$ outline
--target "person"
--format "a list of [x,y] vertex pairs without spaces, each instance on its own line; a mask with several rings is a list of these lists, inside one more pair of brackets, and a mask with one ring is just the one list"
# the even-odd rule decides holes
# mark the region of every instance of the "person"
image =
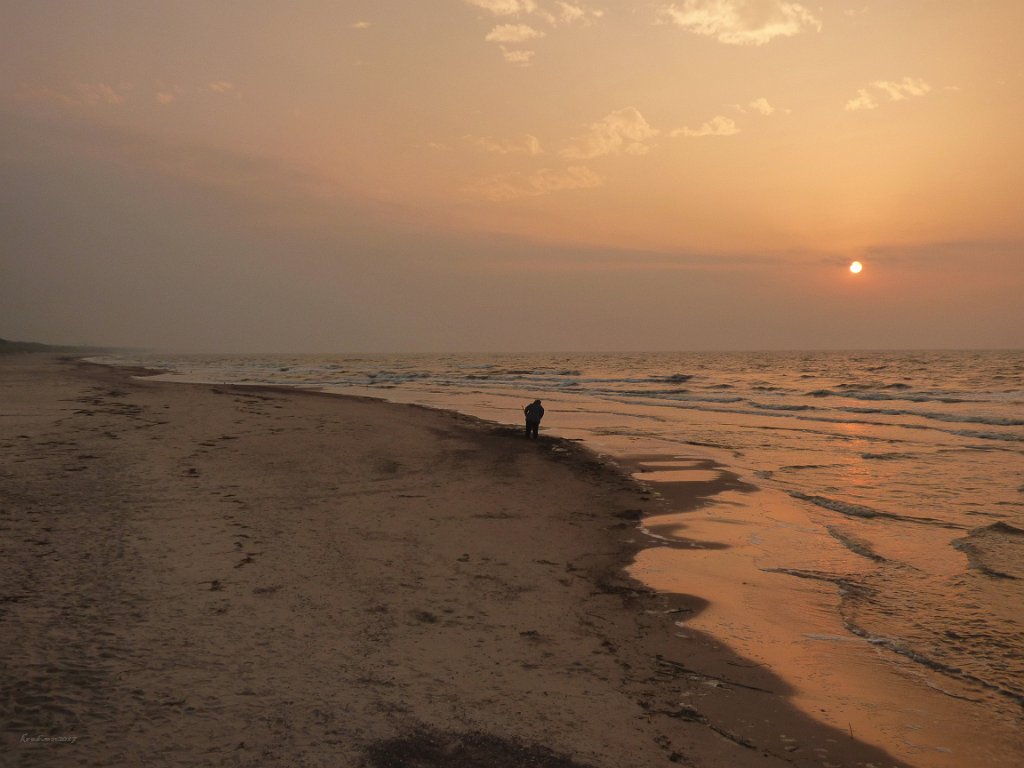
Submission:
[[532,403],[524,407],[526,438],[538,439],[539,424],[544,414],[544,408],[542,407],[541,400],[537,399]]

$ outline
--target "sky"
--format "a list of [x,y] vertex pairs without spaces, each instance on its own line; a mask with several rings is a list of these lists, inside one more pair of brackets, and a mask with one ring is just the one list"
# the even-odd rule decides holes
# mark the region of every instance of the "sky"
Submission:
[[1024,348],[1024,4],[1018,0],[674,0],[217,0],[4,0],[0,26],[0,338],[212,352],[438,352],[976,348]]

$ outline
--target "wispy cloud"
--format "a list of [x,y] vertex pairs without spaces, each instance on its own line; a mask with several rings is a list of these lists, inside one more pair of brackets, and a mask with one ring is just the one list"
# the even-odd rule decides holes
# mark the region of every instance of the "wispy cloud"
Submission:
[[899,81],[876,81],[864,88],[859,89],[857,96],[847,101],[844,110],[849,111],[871,110],[879,107],[879,99],[884,99],[890,101],[901,101],[911,98],[923,96],[931,92],[932,88],[926,81],[920,78],[905,77]]
[[352,29],[361,30],[369,29],[373,25],[367,21],[358,21],[351,24],[350,26]]
[[741,131],[733,119],[723,116],[717,116],[704,123],[698,129],[693,129],[686,127],[672,131],[671,136],[678,137],[731,136]]
[[732,107],[741,114],[757,114],[766,117],[779,113],[790,114],[791,110],[787,108],[781,109],[772,104],[764,96],[744,104],[733,104]]
[[171,104],[177,100],[177,94],[172,91],[161,91],[156,94],[156,99],[158,103],[165,106]]
[[74,91],[76,97],[80,103],[91,105],[97,105],[101,104],[112,105],[119,105],[124,103],[124,97],[120,91],[109,85],[100,83],[96,84],[75,84]]
[[514,49],[510,49],[505,46],[501,46],[502,53],[505,60],[510,63],[524,66],[530,64],[535,54],[534,50]]
[[58,90],[45,87],[29,87],[21,88],[18,92],[18,97],[23,100],[30,101],[47,101],[70,106],[86,106],[90,107],[105,106],[118,106],[125,103],[126,86],[116,87],[101,83],[73,83],[65,88]]
[[543,32],[535,29],[525,24],[506,24],[494,27],[485,39],[489,42],[510,43],[519,43],[545,36]]
[[600,187],[605,183],[603,177],[584,166],[572,166],[562,170],[544,168],[531,173],[514,173],[498,175],[479,182],[468,190],[472,194],[494,201],[504,201],[520,198],[541,196],[557,192]]
[[464,0],[467,4],[487,10],[498,16],[513,16],[522,13],[528,13],[536,8],[536,3],[531,0]]
[[215,81],[208,83],[208,89],[213,92],[224,94],[233,91],[235,86],[230,82],[221,80],[219,81]]
[[577,24],[591,24],[603,16],[603,11],[591,9],[581,2],[570,2],[563,0],[542,4],[534,0],[463,0],[469,5],[485,10],[502,19],[515,20],[520,23],[506,23],[493,27],[485,37],[485,41],[498,43],[504,59],[511,64],[529,65],[536,52],[520,46],[525,43],[546,36],[546,31],[537,28],[537,24],[554,29],[564,25]]
[[639,111],[633,106],[611,112],[600,120],[589,125],[587,132],[571,140],[570,144],[560,153],[563,157],[577,159],[588,159],[611,154],[630,154],[637,155],[646,154],[649,150],[649,140],[658,135],[659,131],[648,124]]
[[724,44],[739,45],[764,45],[779,37],[790,37],[809,30],[820,30],[821,22],[804,5],[786,0],[685,0],[681,5],[670,4],[662,8],[662,17],[692,33],[711,37]]
[[534,135],[526,135],[524,139],[516,141],[492,137],[481,137],[467,136],[466,140],[485,152],[501,154],[525,154],[535,156],[544,153],[539,140]]
[[871,110],[877,108],[878,104],[876,100],[868,90],[863,88],[858,90],[857,96],[847,101],[844,109],[847,111]]
[[579,23],[590,24],[603,17],[605,11],[592,9],[588,8],[582,4],[565,2],[556,2],[557,9],[556,16],[558,21],[566,24]]
[[917,96],[922,96],[931,91],[931,87],[925,80],[918,78],[905,77],[902,81],[897,82],[887,81],[876,81],[873,85],[887,94],[892,101],[898,101]]
[[580,6],[571,4],[566,2],[559,2],[558,5],[560,18],[563,22],[570,23],[585,19],[587,14],[586,10]]

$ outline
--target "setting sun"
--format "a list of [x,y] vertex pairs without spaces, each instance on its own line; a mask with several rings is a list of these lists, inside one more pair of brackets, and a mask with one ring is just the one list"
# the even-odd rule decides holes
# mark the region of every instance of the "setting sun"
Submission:
[[851,273],[855,274],[859,274],[863,269],[863,265],[859,261],[855,261],[850,264],[849,269]]

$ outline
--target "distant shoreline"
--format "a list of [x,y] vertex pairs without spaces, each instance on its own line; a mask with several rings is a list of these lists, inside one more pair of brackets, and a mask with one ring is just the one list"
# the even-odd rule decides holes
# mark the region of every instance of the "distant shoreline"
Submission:
[[16,341],[0,338],[0,354],[33,353],[76,354],[115,353],[115,349],[108,347],[53,345],[37,342]]

